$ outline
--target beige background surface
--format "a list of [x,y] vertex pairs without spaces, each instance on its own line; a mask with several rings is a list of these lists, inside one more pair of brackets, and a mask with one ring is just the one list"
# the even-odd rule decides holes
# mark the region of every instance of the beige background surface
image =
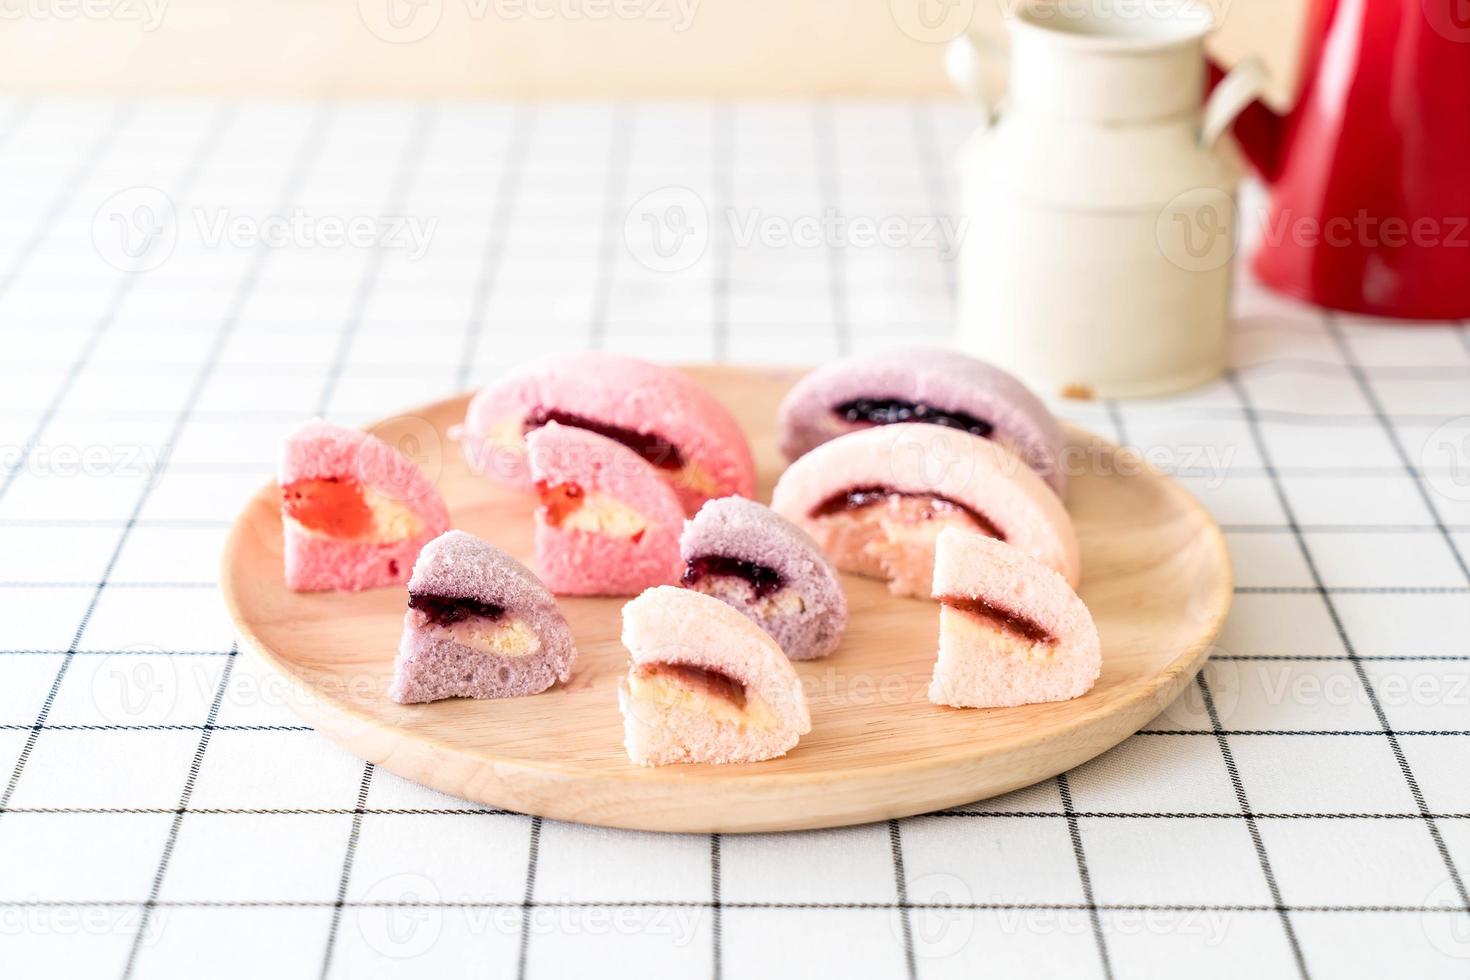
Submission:
[[[945,42],[967,28],[982,36],[1003,37],[1002,20],[1018,0],[71,0],[6,0],[0,7],[0,88],[26,91],[131,94],[190,93],[269,96],[464,97],[874,97],[952,94],[941,67]],[[1228,63],[1250,52],[1263,55],[1277,78],[1274,102],[1290,91],[1304,0],[1209,0],[1223,20],[1211,48]],[[1067,0],[1095,5],[1142,3],[1152,0]]]

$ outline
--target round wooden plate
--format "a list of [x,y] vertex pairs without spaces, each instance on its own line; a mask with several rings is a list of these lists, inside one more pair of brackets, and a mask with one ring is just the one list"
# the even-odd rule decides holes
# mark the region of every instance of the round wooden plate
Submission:
[[[248,505],[232,529],[223,558],[222,589],[243,641],[294,687],[293,703],[319,732],[385,769],[461,798],[558,819],[633,829],[693,832],[751,832],[837,826],[914,814],[1001,794],[1067,770],[1117,744],[1164,708],[1199,670],[1229,606],[1233,581],[1219,528],[1189,493],[1133,456],[1082,430],[1069,428],[1071,485],[1068,502],[1082,543],[1082,594],[1100,629],[1105,666],[1092,692],[1071,702],[1006,709],[960,710],[935,706],[925,698],[937,647],[938,610],[932,602],[890,597],[882,583],[845,575],[852,617],[841,647],[826,660],[796,664],[809,696],[813,729],[787,757],[757,764],[642,768],[627,761],[615,691],[628,659],[619,641],[621,599],[563,599],[579,651],[573,679],[538,696],[500,701],[456,700],[402,707],[385,697],[405,607],[404,589],[386,589],[356,594],[296,594],[284,588],[278,489],[267,485]],[[445,432],[462,418],[467,397],[462,396],[378,423],[371,430],[421,462],[446,497],[455,526],[485,537],[530,564],[533,500],[473,476]],[[710,367],[689,369],[735,411],[753,442],[764,500],[783,466],[775,447],[776,406],[795,373]]]

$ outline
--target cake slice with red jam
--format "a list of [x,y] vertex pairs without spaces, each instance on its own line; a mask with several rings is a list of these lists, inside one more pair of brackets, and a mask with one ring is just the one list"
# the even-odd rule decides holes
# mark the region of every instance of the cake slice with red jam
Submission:
[[530,570],[493,545],[463,531],[450,531],[429,542],[420,555],[408,585],[408,606],[389,696],[405,705],[454,697],[503,698],[536,694],[570,677],[576,654],[571,631],[554,598]]
[[684,513],[673,490],[647,461],[621,443],[582,428],[552,422],[530,433],[527,440],[531,470],[541,502],[535,517],[535,563],[543,581],[557,595],[606,596],[635,595],[649,587],[677,582],[681,569],[678,540]]
[[402,584],[408,578],[422,546],[449,527],[448,513],[439,491],[414,462],[371,434],[316,420],[303,426],[286,439],[278,468],[278,482],[281,488],[285,581],[295,591],[356,590]]
[[893,594],[928,597],[933,573],[935,538],[947,526],[978,533],[1012,544],[1075,583],[1079,576],[1078,546],[1071,520],[1057,495],[1024,462],[999,444],[960,430],[920,423],[901,423],[852,432],[822,444],[799,458],[783,473],[774,490],[772,509],[808,532],[839,570],[886,580]]
[[767,632],[793,661],[823,657],[836,649],[847,623],[847,602],[837,576],[814,541],[799,528],[761,504],[738,496],[708,501],[686,525],[679,544],[684,564],[682,581],[686,588],[719,598]]
[[713,597],[685,589],[662,587],[647,591],[624,606],[622,640],[632,656],[629,671],[619,688],[619,705],[624,719],[625,747],[632,762],[642,765],[754,762],[778,757],[790,751],[811,726],[804,690],[790,662],[771,637],[730,606]]
[[977,534],[947,528],[938,536],[933,597],[941,602],[939,652],[929,692],[931,702],[957,707],[1001,707],[1073,699],[1091,690],[1101,671],[1100,638],[1090,613],[1068,582],[1050,568],[1005,543]]
[[707,499],[733,494],[751,496],[755,488],[755,466],[743,433],[729,411],[694,379],[676,369],[616,354],[582,352],[528,364],[479,392],[468,406],[465,421],[450,434],[459,439],[472,470],[529,491],[535,481],[527,462],[527,435],[550,423],[579,428],[618,442],[647,462],[675,491],[685,512],[692,513]]

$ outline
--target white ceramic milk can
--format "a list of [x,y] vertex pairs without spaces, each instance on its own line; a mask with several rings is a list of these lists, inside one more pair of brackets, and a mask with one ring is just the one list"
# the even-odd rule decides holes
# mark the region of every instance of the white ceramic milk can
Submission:
[[950,75],[982,103],[989,123],[968,144],[960,162],[968,229],[959,260],[958,343],[966,351],[1010,369],[1049,396],[1120,397],[1162,393],[1204,382],[1222,371],[1235,237],[1234,196],[1240,170],[1232,147],[1223,153],[1216,145],[1235,114],[1257,95],[1265,76],[1254,60],[1238,65],[1201,106],[1205,80],[1202,40],[1214,23],[1209,10],[1188,1],[1106,5],[1072,1],[1022,6],[1007,20],[1011,41],[1008,98],[1002,110],[991,104],[979,83],[978,52],[967,38],[950,52]]

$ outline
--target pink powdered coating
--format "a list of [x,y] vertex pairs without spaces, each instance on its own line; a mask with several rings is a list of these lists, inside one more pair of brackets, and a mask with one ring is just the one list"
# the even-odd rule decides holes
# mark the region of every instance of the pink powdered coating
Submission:
[[410,608],[406,616],[389,697],[404,705],[453,697],[492,698],[516,697],[539,693],[558,681],[569,680],[577,654],[570,629],[554,598],[532,572],[505,552],[466,532],[452,530],[429,542],[422,550],[409,583],[409,593],[476,600],[503,608],[502,622],[521,621],[541,640],[541,651],[520,657],[496,656],[456,642],[427,627],[423,616]]
[[727,675],[745,686],[750,695],[768,705],[777,721],[768,731],[689,712],[654,714],[633,701],[626,677],[619,688],[619,704],[625,724],[625,746],[632,761],[643,766],[686,762],[723,763],[760,761],[785,755],[812,726],[802,684],[784,653],[767,634],[725,603],[700,593],[672,587],[652,588],[624,606],[622,641],[631,654],[631,670],[643,664],[670,663],[693,666]]
[[1043,402],[1018,379],[997,367],[952,350],[914,348],[853,356],[824,366],[804,376],[785,397],[779,415],[779,448],[792,461],[824,442],[872,424],[844,420],[833,411],[835,406],[860,398],[892,398],[924,403],[943,410],[968,413],[994,426],[989,438],[1012,450],[1038,472],[1059,495],[1065,495],[1062,432]]
[[940,651],[929,693],[931,702],[958,707],[1000,707],[1072,699],[1089,691],[1101,673],[1100,637],[1089,611],[1070,585],[1056,572],[1007,544],[976,534],[946,528],[937,539],[933,597],[980,598],[1034,622],[1051,634],[1056,648],[1046,657],[996,656],[987,651],[970,650],[952,631],[953,620],[970,614],[947,607],[942,609]]
[[657,434],[670,442],[712,480],[716,492],[706,493],[680,479],[677,472],[659,471],[672,484],[686,513],[692,513],[708,498],[729,495],[753,496],[755,489],[755,467],[745,436],[730,412],[695,380],[675,369],[620,355],[588,351],[529,364],[479,392],[470,403],[463,426],[457,432],[472,469],[526,490],[533,484],[522,448],[491,442],[496,428],[511,420],[521,420],[537,408],[555,409],[644,434]]
[[[813,517],[812,511],[834,495],[855,487],[881,487],[912,495],[937,495],[968,507],[997,527],[1009,543],[1061,573],[1070,584],[1080,580],[1079,548],[1071,519],[1057,495],[1022,461],[999,444],[959,430],[921,423],[903,423],[858,430],[825,443],[797,459],[782,475],[774,490],[771,508],[811,534],[840,569],[846,567],[844,554],[834,553],[833,518]],[[932,552],[913,551],[910,563],[932,569]]]
[[772,568],[782,579],[782,589],[793,589],[801,596],[803,608],[798,614],[763,614],[748,589],[738,589],[735,596],[724,600],[769,633],[792,661],[820,658],[835,650],[845,630],[848,613],[846,598],[835,571],[807,533],[765,506],[745,498],[729,497],[707,502],[693,518],[686,522],[679,544],[684,562],[706,556],[728,557]]
[[283,522],[285,581],[293,591],[356,590],[402,584],[409,576],[422,546],[449,527],[449,514],[439,491],[417,465],[383,441],[365,432],[313,419],[285,439],[276,479],[282,487],[301,480],[350,479],[409,509],[423,525],[418,535],[393,543],[343,541],[304,532],[289,521]]
[[613,596],[635,595],[648,587],[676,582],[682,570],[677,541],[684,514],[675,493],[650,464],[625,446],[587,430],[551,423],[527,435],[533,481],[552,485],[574,483],[586,492],[606,495],[639,515],[649,524],[637,539],[627,536],[551,526],[539,514],[535,531],[535,560],[543,581],[557,595]]

